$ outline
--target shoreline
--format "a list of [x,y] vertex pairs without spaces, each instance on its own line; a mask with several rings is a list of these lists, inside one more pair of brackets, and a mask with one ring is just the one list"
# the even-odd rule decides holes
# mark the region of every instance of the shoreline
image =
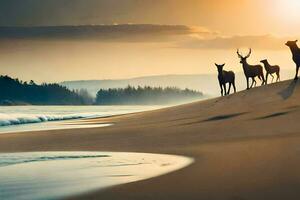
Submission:
[[89,120],[93,123],[112,123],[116,125],[109,127],[85,129],[43,131],[23,134],[13,133],[0,135],[0,152],[64,151],[97,151],[159,153],[191,157],[196,160],[193,164],[177,172],[144,181],[117,186],[103,191],[97,191],[69,199],[175,199],[208,199],[215,200],[223,199],[228,200],[243,199],[300,199],[300,176],[298,171],[300,164],[299,150],[300,142],[300,125],[298,121],[300,114],[300,82],[286,81],[238,93],[234,95],[178,106],[140,113]]
[[[0,114],[0,134],[15,133],[46,130],[72,129],[81,128],[88,125],[96,127],[97,125],[95,122],[94,124],[87,122],[90,120],[115,116],[119,116],[127,114],[137,113],[149,110],[153,110],[158,109],[163,107],[161,106],[116,106],[112,107],[104,106],[96,106],[92,108],[84,106],[78,107],[73,110],[74,106],[56,106],[52,107],[46,106],[33,106],[27,107],[21,106],[23,107],[7,107],[2,110]],[[103,124],[99,124],[99,127],[104,125]]]
[[106,189],[115,186],[145,180],[174,172],[193,164],[193,159],[176,155],[128,153],[124,152],[120,153],[108,152],[88,152],[45,152],[23,153],[0,154],[0,175],[1,179],[0,184],[1,191],[0,198],[9,200],[20,199],[62,199],[74,195],[80,195],[96,189]]

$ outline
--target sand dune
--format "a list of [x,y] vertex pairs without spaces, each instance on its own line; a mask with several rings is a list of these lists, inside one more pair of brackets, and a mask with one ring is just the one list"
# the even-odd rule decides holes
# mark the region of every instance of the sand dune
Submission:
[[145,181],[115,187],[108,190],[96,192],[75,198],[82,199],[154,199],[184,199],[233,200],[300,199],[300,193],[300,125],[298,121],[300,117],[300,82],[287,81],[257,88],[226,97],[213,99],[201,102],[153,111],[93,120],[93,123],[112,123],[116,124],[110,127],[90,129],[45,131],[22,134],[8,134],[0,135],[0,152],[39,151],[72,151],[115,151],[161,153],[184,155],[195,158],[196,162],[189,167],[174,173]]

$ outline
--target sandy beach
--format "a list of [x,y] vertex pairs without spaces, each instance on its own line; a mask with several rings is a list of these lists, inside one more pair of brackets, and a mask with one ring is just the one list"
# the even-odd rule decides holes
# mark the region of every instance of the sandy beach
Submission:
[[300,193],[300,125],[299,121],[300,113],[300,84],[290,80],[241,92],[227,97],[217,98],[185,105],[158,110],[126,115],[89,120],[83,120],[78,123],[111,123],[115,125],[109,127],[72,130],[60,130],[20,133],[0,134],[0,152],[61,151],[99,151],[157,153],[181,155],[195,158],[195,163],[177,172],[144,181],[122,185],[101,191],[96,191],[73,199],[120,199],[124,200],[147,199],[160,200],[164,199],[243,200],[265,200],[300,199]]

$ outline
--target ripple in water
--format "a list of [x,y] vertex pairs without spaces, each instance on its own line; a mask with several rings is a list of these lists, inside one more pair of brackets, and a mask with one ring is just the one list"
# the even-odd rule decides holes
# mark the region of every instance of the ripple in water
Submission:
[[193,159],[181,156],[154,154],[132,153],[91,152],[37,152],[35,153],[18,153],[0,154],[0,199],[14,200],[17,199],[26,200],[47,199],[58,199],[96,190],[105,188],[116,185],[143,180],[169,173],[185,167],[192,163]]

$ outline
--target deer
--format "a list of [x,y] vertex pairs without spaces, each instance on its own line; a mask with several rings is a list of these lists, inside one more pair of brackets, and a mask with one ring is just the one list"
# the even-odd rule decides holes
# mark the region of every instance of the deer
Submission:
[[[221,96],[225,96],[230,94],[231,86],[233,86],[234,92],[235,93],[236,93],[235,78],[235,73],[232,71],[227,71],[223,70],[225,64],[223,64],[219,65],[215,63],[215,65],[217,68],[218,74],[218,78],[221,91]],[[226,88],[226,84],[229,83],[229,88],[227,92]]]
[[[251,47],[247,56],[243,56],[242,53],[241,55],[238,48],[237,52],[239,59],[240,57],[240,62],[242,65],[244,72],[245,77],[246,77],[247,85],[247,89],[248,91],[251,87],[252,89],[254,84],[255,88],[257,83],[255,79],[257,77],[262,81],[262,85],[266,84],[265,83],[265,79],[264,76],[263,67],[260,65],[252,65],[248,64],[247,60],[250,56],[252,52],[252,51]],[[250,87],[249,86],[249,81],[250,77],[252,79],[252,83]]]
[[277,77],[276,82],[280,81],[280,67],[277,65],[270,65],[267,59],[265,59],[260,61],[260,62],[264,64],[265,69],[266,73],[266,85],[268,82],[268,78],[269,74],[272,78],[271,84],[272,82],[273,84],[274,78],[273,74],[277,73],[276,74]]
[[289,47],[292,53],[293,59],[294,63],[295,61],[296,67],[296,74],[294,80],[298,80],[298,74],[300,66],[300,50],[297,44],[298,40],[294,40],[296,41],[288,41],[285,45]]

